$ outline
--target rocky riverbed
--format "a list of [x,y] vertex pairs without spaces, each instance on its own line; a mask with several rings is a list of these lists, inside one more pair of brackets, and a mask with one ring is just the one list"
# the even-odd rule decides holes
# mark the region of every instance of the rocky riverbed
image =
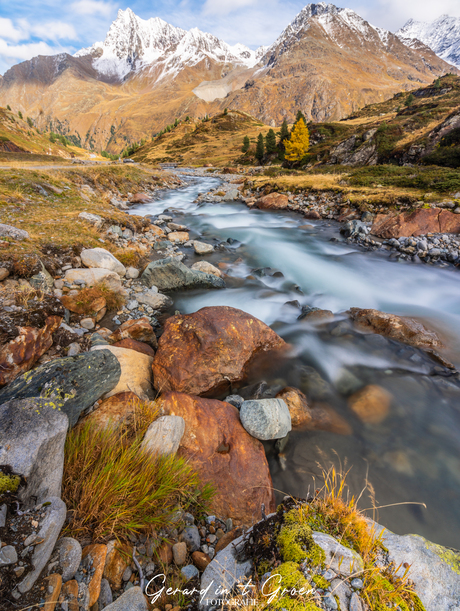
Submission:
[[[237,580],[265,581],[281,572],[290,584],[310,586],[308,602],[290,596],[279,608],[293,600],[303,608],[364,610],[374,606],[365,594],[367,585],[361,548],[354,541],[342,546],[342,536],[313,521],[295,526],[301,557],[294,556],[279,537],[294,511],[316,505],[314,495],[305,500],[285,498],[277,513],[273,482],[289,463],[288,447],[295,448],[295,439],[349,439],[374,440],[373,452],[384,456],[396,487],[403,486],[415,458],[389,443],[387,427],[406,421],[397,392],[424,385],[428,397],[444,392],[443,401],[455,401],[460,388],[456,366],[443,335],[414,317],[386,313],[371,307],[329,309],[317,306],[286,271],[251,265],[254,256],[247,245],[265,219],[275,227],[293,219],[251,210],[245,213],[253,225],[242,228],[239,216],[229,237],[219,214],[242,215],[237,201],[244,197],[249,207],[274,208],[241,192],[242,178],[223,175],[205,183],[207,192],[200,194],[195,177],[181,178],[176,208],[150,196],[139,198],[134,225],[116,224],[88,210],[77,217],[99,232],[101,246],[68,253],[57,252],[52,275],[44,266],[27,279],[16,276],[8,266],[1,268],[0,427],[0,591],[4,610],[43,605],[59,611],[149,609],[144,593],[147,581],[166,572],[169,580],[189,589],[237,585]],[[61,530],[72,525],[73,514],[61,499],[65,441],[73,428],[88,425],[104,430],[113,424],[131,427],[139,399],[158,410],[142,441],[142,451],[158,456],[184,457],[203,481],[216,487],[210,513],[176,507],[172,525],[123,538],[71,536]],[[413,587],[425,608],[452,611],[460,604],[459,554],[420,539],[384,533],[386,555],[373,557],[371,566],[392,574],[391,564],[411,563]],[[322,366],[302,356],[299,341],[306,337],[313,347],[328,346],[337,353],[358,349],[365,359],[374,359],[373,372],[362,365],[338,367],[339,377],[327,377]],[[160,598],[149,608],[211,608],[219,594],[213,588],[209,596],[180,601]],[[317,202],[304,203],[288,195],[288,209],[323,223]],[[256,293],[259,306],[267,297],[277,304],[275,319],[263,309],[258,317],[247,310]],[[122,263],[111,251],[133,250],[139,255]],[[345,220],[344,229],[367,226],[368,220]],[[415,609],[419,599],[396,599],[408,609]],[[323,551],[310,558],[313,543]],[[300,472],[289,466],[292,478]],[[207,307],[193,307],[204,300]]]

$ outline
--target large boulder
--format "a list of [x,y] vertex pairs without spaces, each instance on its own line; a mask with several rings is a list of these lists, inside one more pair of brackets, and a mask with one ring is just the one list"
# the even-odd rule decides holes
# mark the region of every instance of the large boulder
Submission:
[[282,399],[270,398],[268,399],[252,400],[244,401],[241,407],[240,414],[241,423],[247,432],[254,437],[261,440],[271,440],[284,438],[291,430],[291,417],[286,403]]
[[52,335],[60,325],[62,318],[58,316],[49,316],[46,320],[45,324],[43,328],[29,327],[18,327],[19,335],[4,345],[0,349],[0,386],[8,384],[20,374],[29,370],[33,365],[51,346],[53,342]]
[[259,209],[286,209],[288,206],[289,200],[286,195],[275,192],[261,197],[257,201],[257,205]]
[[144,400],[148,400],[154,398],[152,386],[152,368],[153,358],[145,354],[129,349],[112,346],[95,346],[91,348],[91,353],[99,351],[109,351],[115,356],[119,363],[121,370],[121,374],[115,387],[114,387],[104,394],[104,399],[120,393],[130,391],[134,393],[140,398]]
[[33,498],[34,504],[49,496],[60,496],[64,459],[64,446],[69,423],[67,416],[49,400],[36,398],[14,399],[0,406],[0,464],[10,466],[14,473],[23,476],[27,483],[26,487],[19,492],[19,498],[28,506]]
[[70,425],[74,425],[82,412],[92,405],[97,400],[112,390],[117,384],[121,375],[121,367],[116,357],[107,348],[96,352],[89,352],[73,357],[56,359],[38,367],[32,371],[18,377],[11,383],[0,391],[0,404],[5,403],[13,399],[22,399],[34,397],[41,397],[47,399],[51,406],[58,408],[68,416]]
[[427,610],[454,611],[460,608],[460,552],[431,542],[418,535],[397,535],[380,525],[369,520],[374,527],[376,536],[381,536],[381,543],[388,551],[389,559],[398,568],[397,574],[402,577],[406,571],[406,567],[410,564],[409,577],[414,584],[416,593]]
[[112,345],[115,347],[119,347],[129,349],[149,356],[154,357],[155,353],[154,349],[148,344],[144,342],[141,342],[137,340],[127,338],[116,342]]
[[330,406],[323,402],[314,402],[310,405],[304,393],[297,389],[292,387],[286,387],[277,394],[277,398],[282,399],[288,407],[291,417],[292,428],[300,427],[309,430],[322,430],[339,434],[351,434],[351,426]]
[[20,241],[25,239],[29,239],[30,235],[27,231],[5,224],[0,224],[0,237],[9,237],[17,241]]
[[209,288],[225,288],[225,283],[222,279],[210,274],[190,269],[181,262],[171,256],[164,259],[150,263],[144,271],[141,277],[142,282],[149,287],[155,286],[160,290],[198,289]]
[[433,331],[428,329],[420,322],[412,318],[398,316],[373,309],[369,309],[351,308],[349,312],[351,318],[361,330],[373,332],[389,337],[392,339],[426,350],[432,350],[442,348],[442,343],[438,335]]
[[86,249],[82,250],[80,256],[83,264],[89,268],[100,268],[112,271],[123,277],[126,273],[126,268],[115,256],[106,249],[97,247],[98,248]]
[[265,504],[267,514],[275,509],[271,478],[263,446],[260,441],[252,437],[246,432],[241,424],[238,411],[235,407],[220,401],[199,398],[179,393],[168,393],[160,398],[160,409],[163,414],[181,416],[185,422],[185,432],[180,444],[178,455],[184,457],[199,474],[202,482],[215,484],[217,492],[212,502],[213,512],[220,517],[231,517],[235,523],[251,524],[260,517],[261,505]]
[[120,276],[115,272],[107,269],[97,268],[92,268],[88,269],[84,268],[68,269],[65,274],[65,281],[72,283],[84,283],[90,287],[103,283],[111,290],[115,292],[126,293],[122,287]]
[[460,218],[456,215],[449,211],[436,208],[425,209],[421,208],[411,212],[383,214],[377,215],[372,226],[371,233],[385,239],[425,235],[428,233],[460,233]]
[[159,391],[168,391],[172,390],[197,395],[216,393],[225,391],[234,383],[242,380],[245,376],[248,366],[259,355],[285,348],[286,344],[277,334],[264,323],[243,311],[225,306],[205,307],[191,315],[177,315],[168,319],[164,326],[164,332],[159,341],[159,347],[154,359],[153,367],[155,388]]
[[110,341],[115,342],[125,339],[131,339],[148,343],[155,348],[157,347],[157,339],[154,330],[147,317],[143,317],[138,319],[130,319],[123,323],[110,337]]

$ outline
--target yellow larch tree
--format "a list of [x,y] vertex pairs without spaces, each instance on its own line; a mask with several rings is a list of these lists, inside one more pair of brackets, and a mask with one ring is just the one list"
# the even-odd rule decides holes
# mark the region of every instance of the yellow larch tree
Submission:
[[291,134],[290,139],[285,141],[285,157],[288,161],[295,162],[299,162],[304,157],[308,150],[309,144],[309,131],[304,121],[301,117],[297,122]]

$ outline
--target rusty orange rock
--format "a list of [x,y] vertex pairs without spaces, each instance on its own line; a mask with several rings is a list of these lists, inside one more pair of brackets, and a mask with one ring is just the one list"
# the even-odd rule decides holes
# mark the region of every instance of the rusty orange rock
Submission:
[[63,295],[60,299],[61,303],[70,311],[82,315],[96,314],[101,311],[106,307],[106,300],[104,297],[97,294],[97,289],[93,289],[95,294],[93,298],[85,299],[84,301],[77,295]]
[[115,541],[111,541],[107,546],[107,553],[103,575],[104,578],[108,580],[112,590],[120,590],[122,585],[122,577],[123,573],[129,564],[129,559],[132,551],[133,550],[126,545],[122,546]]
[[332,407],[325,403],[321,402],[315,402],[311,405],[309,405],[307,398],[300,390],[292,387],[286,387],[277,394],[277,398],[283,399],[287,405],[291,416],[291,421],[293,428],[300,427],[309,430],[322,430],[334,433],[347,435],[351,434],[352,430],[350,426]]
[[261,504],[265,504],[267,513],[274,511],[275,505],[271,477],[262,443],[248,434],[241,424],[238,411],[235,407],[224,402],[172,392],[165,395],[160,399],[160,408],[163,414],[182,416],[185,421],[185,431],[177,454],[186,458],[199,475],[202,482],[214,484],[217,491],[212,503],[212,510],[220,517],[232,517],[235,523],[249,525],[260,518]]
[[110,337],[111,342],[117,342],[124,339],[132,339],[151,344],[155,349],[157,346],[157,340],[152,327],[147,317],[142,317],[141,319],[129,320],[122,324]]
[[460,218],[451,212],[437,208],[423,209],[407,212],[399,214],[395,213],[377,215],[372,226],[371,233],[379,237],[388,239],[393,238],[416,236],[423,235],[429,233],[460,233]]
[[48,577],[44,579],[47,583],[47,590],[45,598],[44,608],[50,611],[54,611],[60,595],[62,584],[62,579],[61,575],[57,574],[53,574]]
[[352,395],[348,399],[348,404],[350,408],[358,417],[362,422],[370,424],[379,424],[385,420],[389,413],[392,395],[383,388],[377,385],[368,385]]
[[79,426],[83,426],[88,422],[92,422],[97,428],[104,429],[110,426],[116,428],[123,426],[128,426],[133,422],[135,411],[135,407],[139,401],[137,395],[132,392],[122,392],[103,400],[97,408],[82,420]]
[[261,197],[256,202],[259,209],[287,209],[289,201],[286,195],[275,192]]
[[62,605],[63,602],[67,602],[68,606],[68,611],[79,611],[80,606],[78,600],[78,594],[79,586],[77,580],[70,580],[62,585],[59,601]]
[[173,558],[172,545],[165,541],[161,545],[154,553],[154,554],[162,564],[172,564]]
[[60,325],[62,318],[58,316],[49,316],[46,320],[44,328],[24,327],[18,327],[19,335],[12,340],[5,344],[0,349],[0,386],[4,386],[13,380],[21,373],[28,371],[39,358],[51,347],[53,342],[52,335]]
[[205,307],[191,315],[179,315],[169,318],[164,325],[164,332],[159,341],[159,346],[153,362],[154,386],[159,391],[177,391],[195,395],[209,395],[225,391],[234,383],[244,379],[248,367],[259,355],[288,347],[277,334],[261,321],[240,310],[225,306]]
[[211,561],[211,558],[205,553],[198,551],[196,551],[191,554],[193,562],[197,568],[201,571],[204,571],[207,566]]
[[142,204],[151,201],[151,197],[144,193],[139,192],[132,195],[129,200],[131,204]]
[[224,534],[224,536],[219,539],[215,547],[215,552],[216,554],[220,551],[226,547],[234,540],[243,534],[243,530],[241,527],[237,527]]
[[99,597],[101,585],[101,581],[104,570],[107,551],[107,546],[103,544],[90,544],[83,549],[82,554],[82,565],[86,568],[91,567],[91,571],[94,571],[91,579],[88,585],[89,597],[89,607],[92,607],[97,601]]
[[152,347],[145,343],[140,341],[129,338],[127,338],[116,342],[113,346],[125,348],[133,350],[146,355],[154,357],[155,353]]

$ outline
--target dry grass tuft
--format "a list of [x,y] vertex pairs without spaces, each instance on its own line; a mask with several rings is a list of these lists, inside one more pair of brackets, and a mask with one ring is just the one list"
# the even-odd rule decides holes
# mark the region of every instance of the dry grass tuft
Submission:
[[146,430],[157,414],[155,404],[139,402],[135,407],[135,415],[132,425],[124,429],[109,428],[104,430],[98,429],[90,420],[70,431],[66,442],[63,487],[63,499],[73,514],[72,520],[67,529],[68,534],[77,538],[90,536],[93,541],[105,541],[111,538],[124,539],[131,533],[146,533],[172,525],[172,513],[179,507],[186,509],[199,506],[205,509],[212,495],[210,487],[201,487],[198,476],[184,459],[174,456],[152,456],[141,450],[140,446]]
[[100,292],[101,296],[105,298],[106,304],[108,310],[117,310],[126,303],[126,298],[124,294],[115,291],[109,287],[106,283],[103,282],[96,285],[95,289]]
[[139,246],[132,246],[134,247],[124,248],[120,249],[113,254],[125,267],[130,267],[141,268],[145,262],[146,263],[148,259],[147,255],[147,251],[143,248]]

